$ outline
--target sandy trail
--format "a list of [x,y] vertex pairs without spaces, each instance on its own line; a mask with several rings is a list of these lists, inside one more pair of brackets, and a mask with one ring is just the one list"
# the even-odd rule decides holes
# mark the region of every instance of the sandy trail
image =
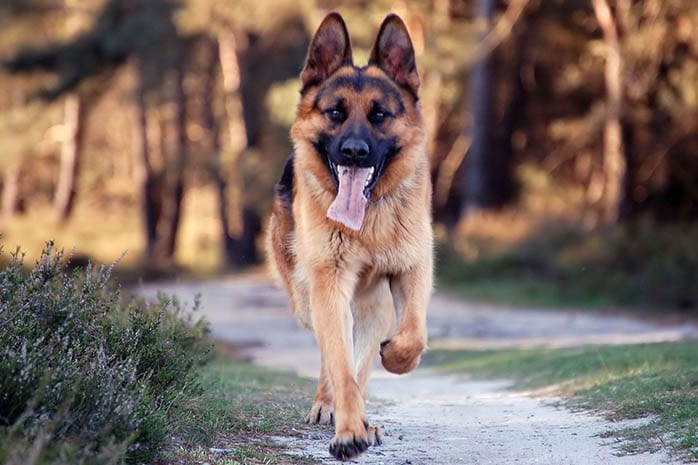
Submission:
[[[649,465],[673,463],[665,453],[619,457],[612,444],[598,436],[604,432],[625,425],[609,423],[597,416],[573,413],[552,405],[556,399],[507,390],[508,381],[476,381],[454,376],[440,376],[423,369],[399,378],[377,367],[369,384],[370,399],[368,413],[371,423],[384,426],[386,435],[383,445],[369,450],[353,463],[375,464],[572,465]],[[698,336],[698,328],[688,323],[660,325],[627,317],[605,316],[588,312],[550,312],[465,303],[437,293],[432,300],[429,316],[430,345],[438,346],[480,348],[491,347],[568,346],[584,344],[674,340]],[[319,357],[312,334],[299,328],[288,309],[285,295],[265,278],[245,277],[195,283],[176,283],[147,286],[141,290],[146,295],[154,295],[157,288],[191,303],[197,294],[201,296],[203,315],[209,320],[215,338],[244,347],[245,354],[260,365],[290,370],[305,376],[315,376],[319,370]],[[328,454],[328,443],[333,433],[329,427],[318,427],[316,433],[308,437],[276,439],[287,444],[291,453],[310,455],[326,463],[338,463]]]

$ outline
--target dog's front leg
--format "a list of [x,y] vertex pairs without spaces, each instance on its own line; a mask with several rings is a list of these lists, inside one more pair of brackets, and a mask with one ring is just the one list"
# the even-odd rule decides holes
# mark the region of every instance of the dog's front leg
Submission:
[[350,304],[350,297],[353,293],[357,278],[355,274],[338,268],[333,262],[327,266],[316,266],[311,274],[310,293],[310,303],[312,323],[332,388],[334,399],[335,435],[330,443],[330,453],[340,460],[346,460],[356,456],[365,450],[369,444],[364,401],[359,387],[355,378],[353,358],[353,338],[352,334],[353,320]]
[[383,366],[389,371],[397,374],[401,374],[411,371],[418,365],[427,342],[426,315],[429,298],[432,290],[432,276],[433,270],[431,254],[411,269],[393,276],[390,281],[390,287],[397,313],[398,328],[394,336],[381,344],[380,353]]

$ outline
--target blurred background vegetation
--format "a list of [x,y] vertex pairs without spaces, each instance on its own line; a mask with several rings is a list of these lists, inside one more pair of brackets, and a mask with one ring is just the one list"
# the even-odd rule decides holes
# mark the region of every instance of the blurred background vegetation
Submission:
[[422,79],[421,104],[430,139],[440,283],[471,297],[544,305],[627,305],[695,312],[698,299],[698,3],[693,0],[344,0],[235,0],[0,0],[0,243],[7,251],[19,246],[32,258],[39,255],[47,239],[74,250],[73,261],[112,262],[128,251],[118,267],[131,278],[215,273],[256,267],[263,259],[259,248],[274,186],[290,148],[288,134],[298,97],[298,78],[310,37],[327,11],[338,10],[349,24],[358,65],[364,63],[380,22],[391,11],[404,18],[414,41]]

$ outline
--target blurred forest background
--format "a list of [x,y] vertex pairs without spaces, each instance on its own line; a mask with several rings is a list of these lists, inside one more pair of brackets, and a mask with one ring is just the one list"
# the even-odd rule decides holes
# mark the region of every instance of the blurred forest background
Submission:
[[19,246],[33,258],[50,238],[68,249],[75,246],[74,261],[114,262],[127,250],[118,267],[138,277],[172,276],[176,272],[208,274],[257,266],[263,259],[259,248],[276,180],[290,149],[288,134],[298,97],[298,77],[312,33],[328,10],[337,10],[345,17],[352,37],[357,64],[364,64],[381,20],[391,11],[405,19],[414,41],[422,81],[421,103],[430,138],[440,282],[471,297],[545,305],[626,305],[693,311],[698,307],[698,8],[696,0],[298,0],[0,0],[0,242],[7,253]]

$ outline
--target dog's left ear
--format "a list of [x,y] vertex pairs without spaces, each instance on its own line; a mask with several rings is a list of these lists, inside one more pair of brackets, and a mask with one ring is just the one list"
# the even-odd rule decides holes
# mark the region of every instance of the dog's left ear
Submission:
[[401,18],[394,14],[390,14],[386,17],[381,26],[369,59],[369,63],[380,67],[393,81],[409,90],[416,97],[420,83],[421,82],[417,71],[414,50],[407,28]]

